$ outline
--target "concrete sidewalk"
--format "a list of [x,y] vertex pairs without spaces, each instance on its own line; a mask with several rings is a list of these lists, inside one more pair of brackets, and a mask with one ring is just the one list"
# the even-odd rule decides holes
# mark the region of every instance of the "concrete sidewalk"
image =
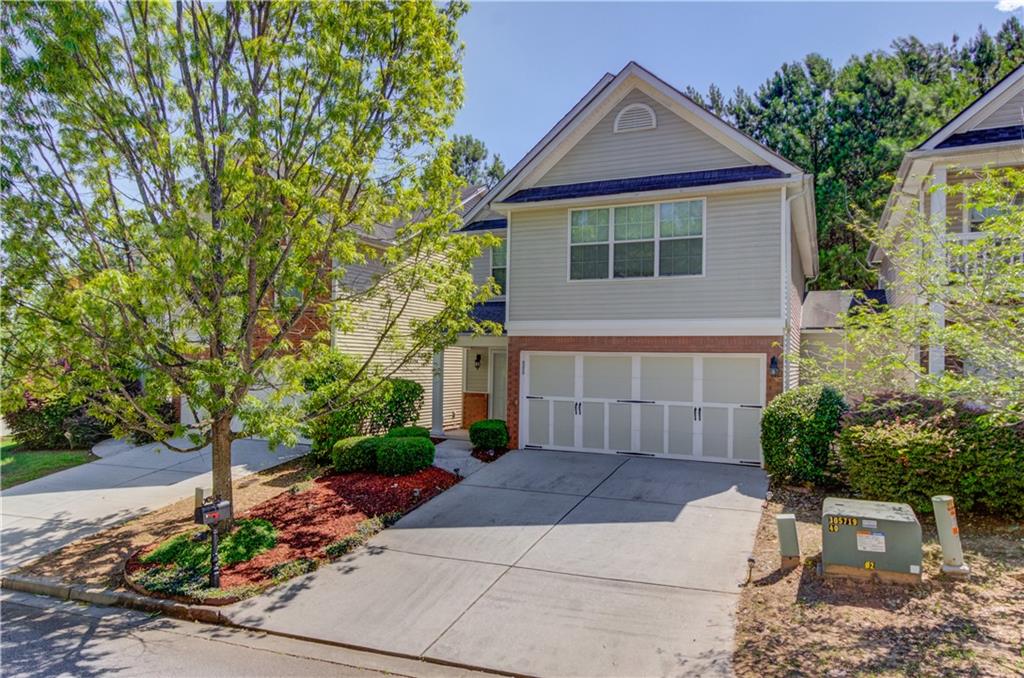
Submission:
[[[191,495],[196,487],[212,487],[210,448],[190,453],[176,453],[157,443],[136,446],[119,441],[105,441],[94,448],[98,460],[49,475],[5,490],[0,499],[0,511],[3,523],[0,527],[0,571],[7,572],[76,540],[95,533],[124,520],[141,515]],[[232,475],[237,478],[286,462],[308,452],[307,446],[282,447],[270,452],[265,441],[247,439],[234,441]]]
[[524,451],[507,454],[419,508],[348,557],[225,610],[233,622],[251,628],[518,675],[559,676],[679,676],[730,675],[735,608],[768,483],[761,469],[718,464],[546,451]]

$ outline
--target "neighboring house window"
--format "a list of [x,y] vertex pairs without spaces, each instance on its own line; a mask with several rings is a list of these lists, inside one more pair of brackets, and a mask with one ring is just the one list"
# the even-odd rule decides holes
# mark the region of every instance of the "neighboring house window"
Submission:
[[491,248],[491,275],[495,281],[499,288],[499,295],[504,295],[506,286],[507,274],[507,240],[502,237],[500,245]]
[[703,275],[704,199],[618,207],[575,210],[570,210],[570,238],[569,279],[574,280]]

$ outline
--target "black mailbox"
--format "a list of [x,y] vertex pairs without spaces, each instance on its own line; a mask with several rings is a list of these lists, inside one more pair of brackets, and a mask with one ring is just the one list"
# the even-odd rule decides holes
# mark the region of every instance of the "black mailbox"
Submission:
[[195,509],[194,522],[201,525],[215,525],[223,521],[231,518],[231,502],[224,500],[219,500],[206,503]]

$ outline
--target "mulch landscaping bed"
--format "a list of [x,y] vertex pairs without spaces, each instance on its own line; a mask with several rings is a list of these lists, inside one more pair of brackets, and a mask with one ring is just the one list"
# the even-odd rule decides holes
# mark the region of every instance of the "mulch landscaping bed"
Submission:
[[[459,482],[455,475],[434,466],[409,475],[394,477],[362,472],[328,475],[300,483],[236,516],[236,520],[259,518],[269,521],[277,531],[276,545],[249,560],[222,567],[220,598],[235,599],[253,594],[265,587],[283,580],[278,567],[298,561],[310,566],[296,569],[290,574],[299,574],[329,559],[325,548],[360,531],[360,525],[372,517],[402,515]],[[150,569],[169,566],[142,562],[161,542],[154,542],[134,553],[125,567],[126,576],[138,587],[138,577]]]
[[[760,522],[754,553],[756,561],[751,585],[741,591],[733,669],[740,676],[1024,676],[1024,522],[959,516],[963,548],[972,572],[966,580],[956,580],[940,575],[941,551],[931,516],[921,516],[924,541],[924,580],[920,585],[904,586],[821,578],[816,572],[821,550],[821,502],[824,495],[777,488]],[[787,574],[780,574],[775,514],[795,512],[804,564]]]
[[496,450],[479,450],[475,449],[471,452],[471,456],[483,462],[488,463],[493,462],[508,452],[508,449]]

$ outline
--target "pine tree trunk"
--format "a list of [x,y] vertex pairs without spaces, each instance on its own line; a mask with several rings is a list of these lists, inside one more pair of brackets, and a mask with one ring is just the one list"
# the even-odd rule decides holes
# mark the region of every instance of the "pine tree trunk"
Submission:
[[[222,416],[214,422],[212,429],[212,460],[213,494],[220,499],[232,502],[232,515],[234,511],[232,491],[231,463],[231,449],[232,441],[230,416]],[[232,528],[233,521],[223,521],[218,525],[221,530],[226,531]]]

